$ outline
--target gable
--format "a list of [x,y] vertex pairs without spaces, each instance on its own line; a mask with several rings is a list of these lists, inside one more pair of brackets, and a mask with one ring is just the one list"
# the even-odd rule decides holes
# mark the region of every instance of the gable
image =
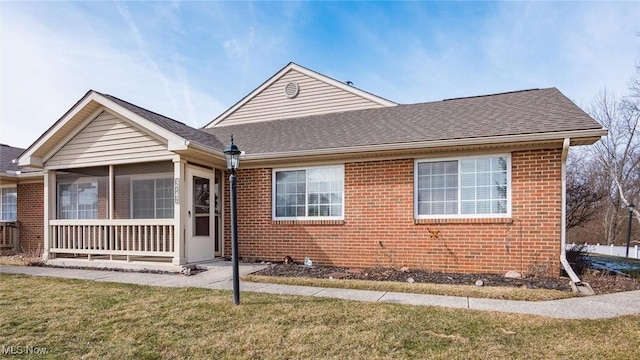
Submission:
[[[37,168],[49,167],[54,168],[101,165],[106,165],[110,160],[114,163],[125,163],[160,160],[175,157],[175,152],[188,152],[209,158],[213,156],[215,160],[224,160],[224,156],[219,149],[223,145],[213,136],[184,124],[126,102],[117,98],[90,90],[70,109],[29,147],[18,159],[18,165]],[[104,117],[109,113],[112,117]],[[125,156],[128,151],[131,156]],[[90,132],[91,128],[97,131]],[[78,136],[81,131],[83,136]]]
[[206,127],[242,124],[323,114],[365,109],[370,109],[397,105],[389,101],[294,64],[290,64],[237,104],[221,115]]
[[123,120],[108,111],[102,111],[70,140],[50,157],[46,162],[47,167],[67,166],[71,167],[130,162],[143,159],[149,161],[165,159],[174,153],[167,150],[167,144],[138,129],[129,122]]

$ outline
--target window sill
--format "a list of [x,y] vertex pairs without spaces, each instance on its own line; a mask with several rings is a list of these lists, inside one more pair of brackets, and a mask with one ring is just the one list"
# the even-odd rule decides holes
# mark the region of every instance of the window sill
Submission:
[[506,217],[504,218],[454,218],[432,219],[414,219],[414,224],[417,225],[450,224],[508,224],[513,223],[513,219],[510,217]]
[[344,220],[272,220],[272,225],[313,225],[311,226],[320,225],[344,225]]

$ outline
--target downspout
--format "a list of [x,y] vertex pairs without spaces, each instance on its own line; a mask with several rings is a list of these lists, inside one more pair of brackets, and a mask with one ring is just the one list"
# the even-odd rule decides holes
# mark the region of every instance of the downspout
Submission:
[[561,161],[561,246],[560,261],[565,271],[569,276],[572,282],[577,285],[581,285],[581,281],[572,268],[566,258],[566,165],[568,153],[570,145],[570,138],[565,138],[563,142]]

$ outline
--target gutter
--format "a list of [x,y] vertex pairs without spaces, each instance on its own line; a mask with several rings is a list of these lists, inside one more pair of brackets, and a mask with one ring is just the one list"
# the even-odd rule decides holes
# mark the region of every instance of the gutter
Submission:
[[566,165],[570,143],[570,138],[565,138],[563,142],[561,161],[561,182],[562,186],[561,195],[561,246],[560,261],[564,269],[570,277],[572,282],[579,285],[581,281],[572,268],[566,258],[566,171]]

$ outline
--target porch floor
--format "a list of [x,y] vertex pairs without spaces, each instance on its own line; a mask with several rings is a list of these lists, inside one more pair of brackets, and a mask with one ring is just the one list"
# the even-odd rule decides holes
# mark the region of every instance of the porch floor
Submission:
[[225,266],[230,266],[231,262],[223,259],[214,259],[206,261],[181,265],[176,265],[171,262],[171,258],[148,257],[142,256],[129,256],[128,261],[126,256],[113,256],[105,255],[93,256],[89,259],[86,255],[82,256],[62,255],[58,254],[56,258],[47,260],[46,263],[53,266],[78,268],[111,269],[137,271],[147,271],[172,272],[179,273],[186,267],[204,270],[209,270]]

